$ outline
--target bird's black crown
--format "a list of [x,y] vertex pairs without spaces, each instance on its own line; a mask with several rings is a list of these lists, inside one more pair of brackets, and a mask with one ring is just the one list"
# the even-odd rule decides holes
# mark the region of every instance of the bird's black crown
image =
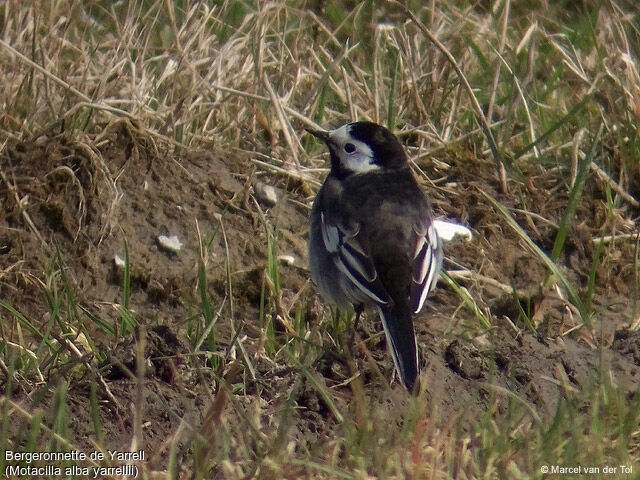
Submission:
[[407,161],[406,153],[397,138],[386,128],[376,123],[363,121],[350,124],[349,132],[352,137],[365,143],[372,149],[376,163],[388,168],[399,168],[405,165]]

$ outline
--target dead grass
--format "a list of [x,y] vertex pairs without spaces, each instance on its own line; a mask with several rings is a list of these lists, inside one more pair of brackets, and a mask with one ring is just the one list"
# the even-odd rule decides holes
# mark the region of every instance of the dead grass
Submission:
[[[588,381],[577,381],[565,362],[545,377],[562,396],[547,412],[517,374],[506,386],[490,383],[500,355],[480,349],[487,383],[471,380],[485,412],[469,420],[461,401],[443,422],[428,386],[417,399],[409,399],[380,373],[375,332],[352,348],[344,344],[349,321],[336,313],[314,323],[313,291],[291,279],[306,275],[303,264],[283,267],[278,247],[294,243],[300,225],[286,223],[287,209],[308,207],[325,171],[324,152],[303,129],[367,119],[390,126],[407,146],[440,214],[459,219],[476,230],[474,245],[451,247],[447,268],[454,271],[435,298],[437,333],[452,334],[484,346],[489,334],[514,330],[516,339],[529,332],[549,343],[574,340],[593,352],[610,352],[620,332],[640,328],[638,209],[640,197],[640,131],[639,15],[634,2],[586,2],[562,5],[531,2],[408,2],[406,9],[397,2],[144,2],[88,3],[57,0],[41,3],[0,1],[0,112],[0,376],[3,449],[34,451],[104,451],[108,418],[122,422],[119,451],[144,449],[153,461],[137,463],[144,478],[542,478],[541,465],[634,466],[632,473],[620,471],[606,478],[638,478],[640,398],[619,380],[636,374],[604,361]],[[86,249],[129,236],[121,224],[133,177],[152,171],[145,159],[168,159],[165,176],[178,175],[199,195],[224,192],[225,209],[202,228],[185,210],[176,215],[193,226],[198,246],[187,281],[181,278],[158,304],[180,306],[150,314],[131,301],[131,288],[165,292],[125,258],[125,267],[114,272],[116,289],[88,306],[84,282],[68,264],[68,255],[81,256],[86,225],[98,215],[100,227]],[[211,186],[182,160],[192,152],[205,150],[239,159],[240,167]],[[274,216],[265,215],[251,188],[256,178],[278,186],[290,202]],[[152,394],[172,405],[167,414],[178,424],[162,439],[149,434]],[[259,269],[241,263],[234,246],[251,237],[265,240]],[[68,388],[84,384],[91,424],[68,431],[79,408]],[[172,360],[154,368],[170,387],[144,383],[148,348]],[[179,341],[152,330],[165,315],[185,330]],[[28,230],[38,240],[16,258],[12,234]],[[231,236],[228,212],[250,218],[242,235]],[[110,379],[115,363],[134,386],[130,392]],[[42,152],[43,164],[23,163],[24,144]],[[129,363],[111,351],[124,343],[135,359]],[[222,264],[222,280],[208,284],[213,269]],[[40,202],[48,206],[42,223],[34,219]],[[121,163],[106,160],[112,149],[121,149]],[[70,239],[59,246],[51,224]],[[114,461],[86,462],[82,466],[118,466]],[[369,369],[367,377],[355,366],[358,361]],[[259,307],[247,307],[249,291]],[[91,439],[78,445],[79,431]],[[342,367],[329,359],[342,354]]]

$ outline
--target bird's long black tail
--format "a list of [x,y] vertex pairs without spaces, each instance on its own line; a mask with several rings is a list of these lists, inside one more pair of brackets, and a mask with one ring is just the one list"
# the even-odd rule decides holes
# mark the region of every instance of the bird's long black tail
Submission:
[[397,302],[390,307],[382,305],[378,307],[389,347],[391,351],[397,372],[402,382],[410,392],[414,392],[416,388],[416,382],[419,370],[416,341],[411,312],[408,304],[401,304],[402,302]]

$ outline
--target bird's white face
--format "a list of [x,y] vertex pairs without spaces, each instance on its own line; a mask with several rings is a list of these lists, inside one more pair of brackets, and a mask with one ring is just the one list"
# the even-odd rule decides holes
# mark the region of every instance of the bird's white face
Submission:
[[357,173],[363,173],[378,169],[380,165],[376,163],[372,149],[365,143],[352,137],[350,133],[350,125],[348,124],[329,132],[329,138],[335,153],[339,158],[342,165],[345,169]]

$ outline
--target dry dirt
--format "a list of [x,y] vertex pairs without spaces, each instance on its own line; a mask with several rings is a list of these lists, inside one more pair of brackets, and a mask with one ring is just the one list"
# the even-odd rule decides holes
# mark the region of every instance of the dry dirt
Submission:
[[[297,295],[306,300],[305,317],[312,329],[323,321],[325,308],[309,282],[306,257],[308,185],[267,175],[252,166],[251,159],[226,152],[175,153],[158,145],[125,122],[110,125],[100,137],[51,137],[7,147],[0,157],[0,168],[6,177],[0,189],[0,298],[29,318],[40,331],[61,331],[48,323],[52,313],[44,294],[47,285],[63,300],[68,293],[85,311],[114,325],[119,317],[114,305],[123,303],[122,273],[115,265],[114,256],[123,257],[126,240],[132,271],[130,308],[146,332],[144,387],[141,393],[119,365],[136,372],[134,334],[129,334],[117,345],[82,312],[79,321],[110,356],[99,368],[106,384],[99,391],[105,447],[120,448],[130,440],[136,394],[144,395],[144,446],[157,468],[163,465],[167,452],[165,442],[177,430],[181,417],[198,426],[212,397],[213,373],[204,355],[192,356],[193,336],[188,329],[201,307],[197,286],[199,250],[209,232],[213,238],[207,258],[208,290],[214,313],[223,305],[215,330],[216,350],[224,356],[232,340],[227,264],[229,258],[235,326],[244,325],[240,337],[256,368],[256,381],[246,375],[246,391],[235,392],[236,409],[261,404],[261,422],[269,429],[268,411],[273,411],[297,388],[297,410],[287,435],[312,444],[318,436],[329,435],[337,423],[317,391],[306,384],[297,366],[286,355],[273,365],[264,354],[259,312],[264,273],[268,265],[265,227],[252,193],[258,180],[275,185],[282,196],[277,207],[261,206],[270,224],[279,227],[279,253],[293,256],[295,262],[279,266],[284,309],[293,304]],[[531,254],[481,194],[486,191],[508,207],[530,211],[558,223],[566,205],[566,186],[556,173],[532,166],[527,184],[512,183],[510,194],[500,194],[492,163],[476,159],[470,146],[440,155],[449,167],[427,160],[421,166],[434,182],[427,185],[437,214],[462,221],[475,231],[473,241],[456,240],[446,245],[446,269],[466,268],[519,290],[523,309],[530,311],[538,326],[535,332],[524,324],[513,295],[480,280],[463,282],[493,326],[483,333],[475,317],[443,280],[416,322],[424,362],[423,379],[431,413],[438,422],[482,416],[494,391],[485,384],[501,385],[531,403],[541,415],[552,415],[564,374],[577,390],[598,378],[602,371],[611,371],[616,382],[631,393],[640,386],[640,336],[624,329],[630,320],[633,279],[633,242],[621,242],[603,248],[594,299],[597,318],[592,327],[575,328],[580,319],[556,293],[539,288],[546,272],[541,262]],[[346,357],[352,358],[364,381],[364,390],[374,402],[392,410],[407,397],[394,379],[389,397],[386,385],[393,370],[377,317],[369,315],[355,334],[366,341],[347,354],[326,342],[324,354],[306,367],[329,387],[342,383],[351,375]],[[567,276],[585,292],[595,249],[592,238],[598,238],[607,220],[603,186],[590,177],[562,259]],[[90,375],[73,379],[69,387],[70,439],[88,448],[93,431],[89,405]],[[13,385],[12,397],[29,408],[50,406],[54,388],[65,371],[47,371],[48,388],[38,389],[34,378]],[[515,212],[515,217],[540,247],[550,252],[556,228],[537,217]],[[177,253],[166,252],[158,246],[157,235],[177,235],[185,246]],[[338,409],[348,409],[352,392],[348,385],[333,388]],[[18,343],[14,316],[3,310],[4,336]],[[243,376],[226,371],[228,383],[239,385]],[[87,347],[83,361],[93,362]],[[5,391],[6,380],[0,381],[0,391]]]

